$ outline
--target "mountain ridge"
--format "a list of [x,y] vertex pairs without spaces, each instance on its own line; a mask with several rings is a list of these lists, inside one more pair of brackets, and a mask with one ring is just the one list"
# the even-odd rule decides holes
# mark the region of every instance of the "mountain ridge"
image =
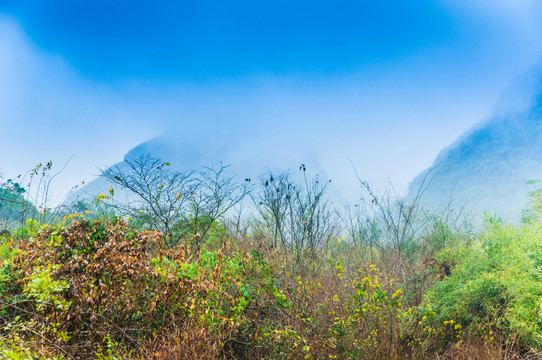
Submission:
[[494,107],[493,115],[476,125],[439,153],[430,167],[416,176],[410,184],[407,193],[410,198],[414,197],[428,173],[433,169],[433,174],[429,174],[430,181],[420,203],[431,211],[447,206],[451,201],[455,207],[465,207],[477,216],[486,211],[514,222],[520,221],[521,210],[525,207],[529,187],[525,184],[530,180],[542,179],[542,73],[538,67],[516,82],[499,100]]

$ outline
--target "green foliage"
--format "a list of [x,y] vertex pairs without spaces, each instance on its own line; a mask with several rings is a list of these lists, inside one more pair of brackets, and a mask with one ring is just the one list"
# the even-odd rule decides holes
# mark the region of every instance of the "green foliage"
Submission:
[[16,230],[13,235],[13,238],[18,239],[26,239],[30,237],[35,236],[37,235],[41,227],[40,223],[38,221],[31,219],[27,219],[26,221],[26,225],[19,226]]
[[27,295],[29,299],[36,301],[38,311],[43,310],[45,306],[51,304],[57,308],[66,310],[70,307],[70,302],[58,296],[57,294],[61,293],[69,287],[68,281],[63,280],[53,280],[52,273],[60,269],[60,265],[56,264],[54,265],[50,264],[46,267],[35,266],[32,273],[27,279],[23,290],[23,294]]
[[[89,203],[77,203],[77,211],[46,225],[31,219],[11,233],[0,234],[0,358],[19,359],[132,359],[143,358],[168,359],[299,359],[512,358],[542,348],[542,191],[532,191],[529,210],[525,211],[522,225],[516,227],[489,216],[478,233],[456,220],[451,212],[432,214],[415,209],[416,204],[370,193],[375,209],[352,209],[341,218],[345,230],[338,227],[323,197],[326,186],[306,181],[304,191],[290,183],[286,175],[264,178],[261,185],[266,205],[245,222],[248,229],[241,231],[230,229],[224,210],[240,200],[245,191],[211,168],[206,175],[209,182],[182,194],[156,178],[155,200],[161,201],[162,210],[175,212],[166,222],[155,217],[165,213],[130,208],[121,219],[115,216],[113,189]],[[150,173],[162,173],[169,164],[159,164]],[[214,193],[221,201],[206,205]],[[154,231],[167,224],[166,234]]]
[[[220,247],[222,243],[226,240],[227,229],[218,221],[204,216],[197,219],[190,214],[186,214],[185,218],[176,223],[173,227],[173,238],[183,241],[191,240],[193,250],[200,248],[204,243],[207,247],[214,248]],[[205,239],[202,239],[201,234],[205,231]]]
[[541,219],[530,218],[529,225],[515,227],[493,218],[487,218],[484,230],[463,255],[454,269],[452,275],[436,285],[426,295],[424,306],[433,309],[436,313],[437,322],[453,319],[465,327],[468,331],[481,334],[489,328],[498,330],[504,336],[515,334],[525,343],[536,348],[542,346],[542,321],[540,305],[542,301],[542,256]]

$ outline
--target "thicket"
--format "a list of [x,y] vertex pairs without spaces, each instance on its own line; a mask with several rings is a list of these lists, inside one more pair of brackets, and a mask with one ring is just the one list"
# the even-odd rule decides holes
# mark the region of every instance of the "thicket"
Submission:
[[[145,157],[106,173],[114,187],[90,201],[80,202],[69,208],[40,211],[40,204],[24,197],[29,188],[10,180],[2,185],[2,205],[27,203],[38,209],[36,216],[4,219],[11,227],[0,235],[0,357],[10,359],[474,359],[539,359],[542,339],[542,195],[535,187],[519,227],[488,216],[477,231],[464,217],[450,209],[430,214],[419,206],[419,197],[407,200],[391,192],[377,193],[365,182],[361,182],[362,198],[356,205],[337,209],[326,199],[327,182],[310,176],[302,165],[298,175],[269,169],[260,179],[238,183],[226,174],[227,167],[207,168],[192,172],[178,172],[157,158]],[[130,202],[115,201],[116,191],[128,190]],[[35,172],[47,182],[46,172]]]

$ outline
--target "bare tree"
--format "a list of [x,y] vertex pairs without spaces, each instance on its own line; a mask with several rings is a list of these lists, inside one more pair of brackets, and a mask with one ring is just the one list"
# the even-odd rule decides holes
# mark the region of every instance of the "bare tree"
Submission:
[[269,170],[265,176],[260,177],[260,184],[258,193],[253,196],[253,201],[257,209],[267,226],[271,229],[275,248],[280,244],[285,248],[288,248],[288,241],[285,233],[286,219],[290,205],[296,191],[295,185],[291,182],[289,173],[284,171],[282,172]]
[[245,197],[250,191],[250,179],[245,179],[244,183],[239,184],[235,182],[233,177],[225,176],[225,170],[229,167],[221,164],[217,167],[205,167],[197,173],[197,181],[198,185],[190,198],[190,210],[187,214],[186,218],[193,236],[201,240],[204,240],[212,226]]
[[[162,231],[170,243],[176,243],[181,236],[194,237],[199,241],[203,241],[213,225],[245,196],[249,190],[249,180],[242,184],[235,183],[233,177],[225,177],[224,172],[227,167],[221,164],[218,168],[206,167],[199,171],[180,172],[172,169],[169,163],[145,154],[138,159],[125,161],[127,167],[117,166],[108,169],[102,172],[103,177],[129,191],[136,198],[127,204],[114,204],[117,210],[132,217],[152,228]],[[176,239],[172,238],[176,233]]]
[[263,220],[272,234],[275,245],[279,244],[287,251],[296,253],[299,258],[303,252],[308,252],[310,256],[316,256],[317,251],[327,243],[333,231],[333,212],[329,209],[329,204],[324,196],[329,182],[321,183],[318,176],[311,180],[307,177],[305,165],[301,164],[300,170],[303,174],[303,184],[297,184],[292,181],[288,172],[270,172],[260,179],[260,192],[252,198]]
[[135,195],[135,199],[131,200],[128,204],[116,204],[115,206],[120,213],[126,214],[152,228],[162,231],[167,239],[171,236],[174,225],[180,221],[189,208],[190,200],[199,185],[193,176],[193,172],[180,172],[172,170],[169,163],[158,158],[154,158],[147,154],[142,156],[135,160],[125,160],[125,166],[115,166],[103,171],[102,175],[108,180]]
[[371,240],[372,244],[380,246],[382,251],[385,247],[390,246],[400,253],[409,247],[415,239],[420,230],[424,228],[426,220],[422,215],[422,209],[420,202],[423,194],[430,182],[433,169],[430,169],[426,174],[416,194],[410,199],[404,196],[399,196],[391,185],[384,193],[379,193],[375,192],[368,182],[360,179],[354,167],[354,170],[362,188],[366,193],[370,201],[369,205],[363,203],[363,197],[360,205],[364,210],[366,218],[361,217],[357,219],[361,221],[355,225],[358,228],[353,230],[361,234],[366,233],[368,223],[371,228],[378,228],[378,231],[382,238]]
[[309,250],[310,256],[315,257],[317,250],[321,249],[328,241],[331,236],[333,228],[333,212],[330,210],[329,203],[324,197],[327,187],[330,182],[321,183],[318,174],[310,182],[307,177],[305,164],[301,164],[300,169],[303,173],[303,177],[304,183],[301,188],[297,186],[293,204],[290,200],[290,232],[291,242],[295,249],[297,254],[301,253],[303,249]]

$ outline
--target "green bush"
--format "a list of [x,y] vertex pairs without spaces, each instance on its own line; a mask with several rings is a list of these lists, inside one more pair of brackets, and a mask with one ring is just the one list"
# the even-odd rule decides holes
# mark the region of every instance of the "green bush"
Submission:
[[468,248],[464,247],[455,250],[458,263],[450,276],[435,285],[425,296],[423,308],[433,310],[436,314],[435,321],[441,324],[452,319],[461,324],[467,333],[484,337],[496,330],[502,337],[515,336],[523,343],[535,348],[542,347],[542,239],[541,235],[542,221],[540,217],[518,227],[505,223],[498,219],[488,217],[485,222],[484,229]]

